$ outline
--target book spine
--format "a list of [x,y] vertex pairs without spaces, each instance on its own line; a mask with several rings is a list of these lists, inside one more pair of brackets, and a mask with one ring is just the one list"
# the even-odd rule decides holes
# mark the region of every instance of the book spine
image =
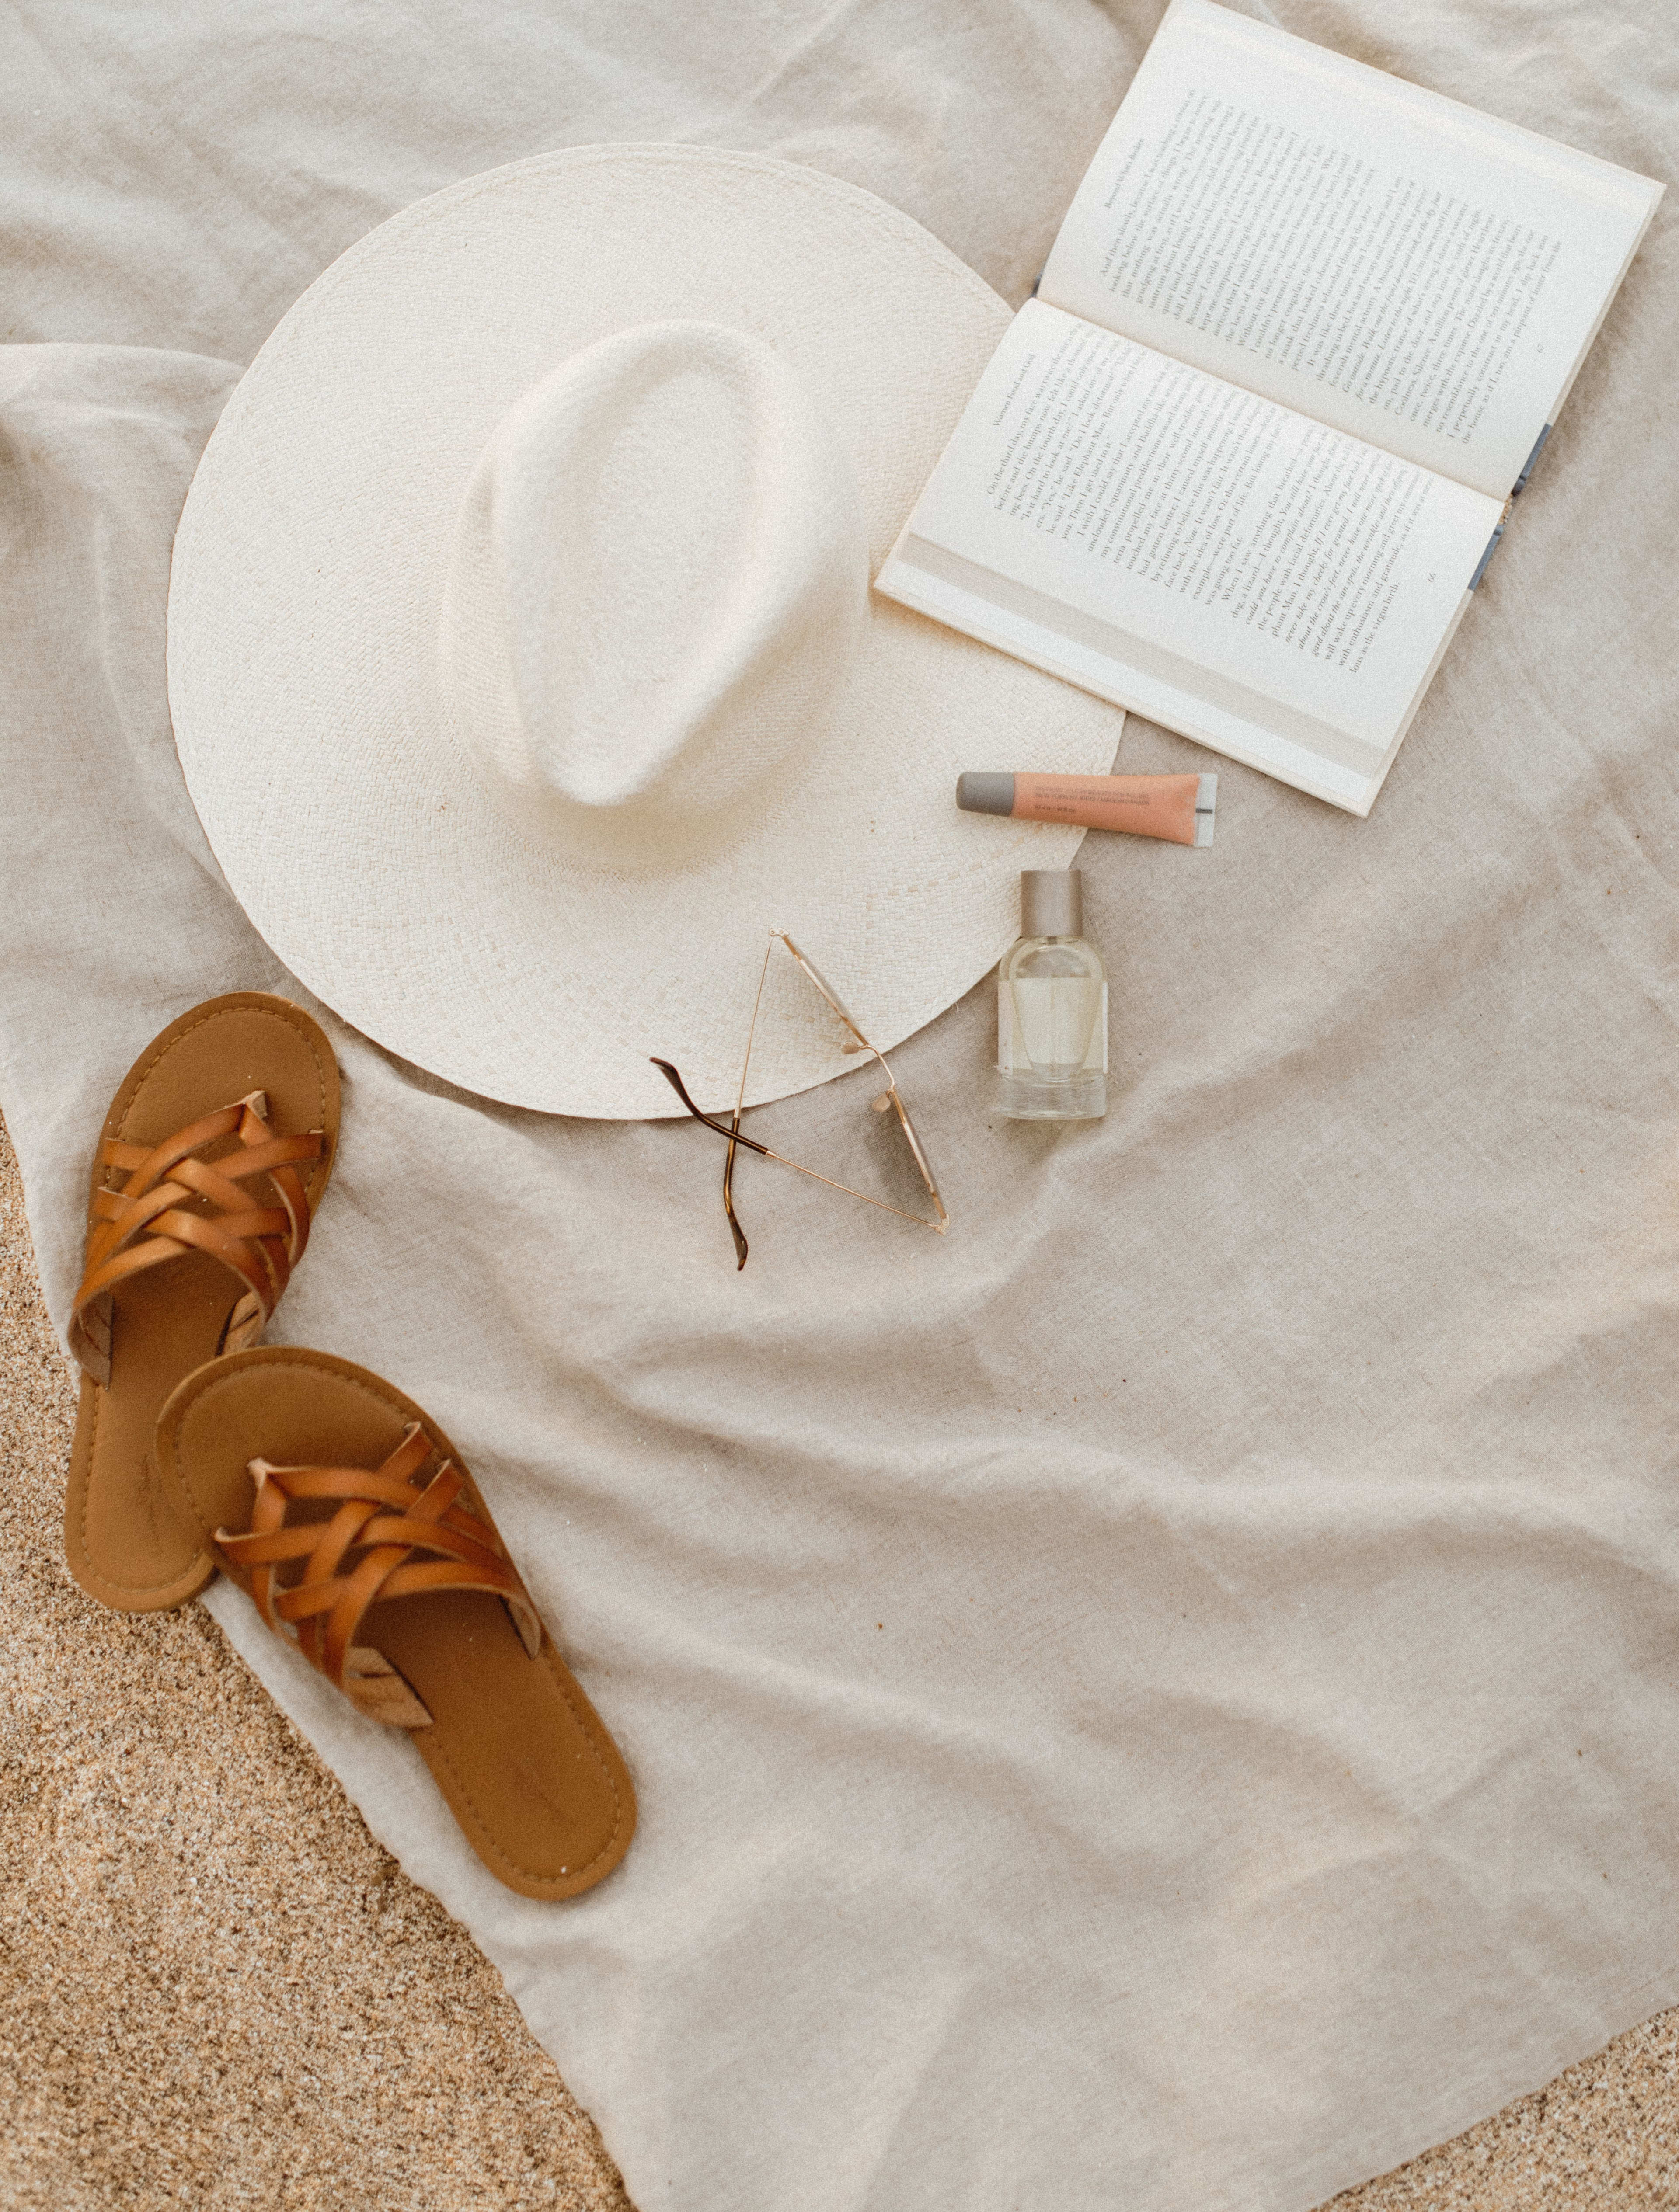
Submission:
[[1515,495],[1512,493],[1511,500],[1506,500],[1499,521],[1493,532],[1468,586],[1468,590],[1472,592],[1478,587],[1504,534]]
[[1542,448],[1551,433],[1552,424],[1547,423],[1542,430],[1517,480],[1511,495],[1512,500],[1519,495],[1528,482]]

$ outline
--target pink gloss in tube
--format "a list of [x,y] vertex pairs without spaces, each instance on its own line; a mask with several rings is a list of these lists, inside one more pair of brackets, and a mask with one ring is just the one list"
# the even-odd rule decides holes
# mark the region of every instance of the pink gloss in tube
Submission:
[[1129,833],[1199,848],[1213,843],[1217,775],[1083,775],[1054,774],[976,772],[958,776],[957,805],[966,811]]

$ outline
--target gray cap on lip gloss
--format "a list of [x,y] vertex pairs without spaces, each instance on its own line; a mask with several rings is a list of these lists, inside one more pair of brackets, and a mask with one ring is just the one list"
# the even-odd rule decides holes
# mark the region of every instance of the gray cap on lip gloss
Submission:
[[958,775],[957,801],[959,809],[1001,816],[1010,816],[1013,810],[1015,778],[1012,773],[970,772]]

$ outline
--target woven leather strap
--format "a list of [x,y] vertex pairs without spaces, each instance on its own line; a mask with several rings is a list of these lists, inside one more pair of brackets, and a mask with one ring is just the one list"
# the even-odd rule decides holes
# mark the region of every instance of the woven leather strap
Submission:
[[[126,1176],[120,1188],[96,1191],[83,1280],[76,1295],[70,1329],[70,1349],[85,1370],[103,1385],[110,1382],[113,1288],[147,1270],[193,1251],[209,1254],[246,1285],[218,1348],[225,1352],[240,1349],[259,1338],[307,1244],[311,1212],[298,1168],[319,1160],[325,1140],[323,1131],[277,1139],[267,1127],[267,1095],[260,1091],[194,1123],[153,1148],[107,1139],[100,1146],[100,1166]],[[267,1176],[278,1204],[259,1206],[244,1186],[260,1175]],[[198,1156],[231,1138],[237,1145],[213,1162]]]
[[[527,1650],[535,1657],[543,1640],[540,1620],[494,1528],[459,1500],[465,1479],[453,1462],[445,1459],[426,1481],[420,1479],[437,1449],[417,1422],[380,1468],[278,1467],[259,1458],[248,1462],[257,1488],[250,1532],[216,1531],[215,1542],[229,1564],[244,1577],[264,1620],[374,1718],[407,1729],[429,1726],[432,1716],[380,1653],[353,1643],[362,1617],[374,1601],[460,1589],[496,1595],[504,1601]],[[328,1516],[289,1521],[294,1502],[337,1500],[338,1509]],[[296,1570],[283,1585],[281,1570]]]

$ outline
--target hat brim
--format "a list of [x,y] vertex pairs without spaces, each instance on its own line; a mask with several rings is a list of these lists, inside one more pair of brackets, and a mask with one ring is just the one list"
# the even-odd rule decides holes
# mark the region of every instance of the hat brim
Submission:
[[[326,1004],[388,1049],[463,1088],[518,1106],[590,1117],[655,1117],[681,1110],[648,1056],[674,1059],[703,1103],[733,1103],[751,996],[770,927],[788,929],[821,964],[877,1046],[896,1045],[967,991],[1017,932],[1019,870],[1068,864],[1080,831],[959,814],[954,781],[964,768],[1105,770],[1123,725],[1117,709],[872,595],[863,643],[822,739],[721,847],[679,867],[630,872],[559,854],[491,799],[450,730],[436,676],[437,624],[455,514],[478,457],[503,411],[561,360],[621,328],[685,316],[757,331],[801,369],[853,467],[877,571],[1010,319],[1005,303],[916,223],[854,185],[764,157],[659,145],[578,149],[515,164],[442,191],[386,222],[329,269],[283,320],[234,392],[196,473],[176,539],[168,616],[168,683],[176,739],[189,790],[229,885],[275,952]],[[852,1067],[836,1024],[772,1023],[755,1042],[749,1103],[793,1094]]]

